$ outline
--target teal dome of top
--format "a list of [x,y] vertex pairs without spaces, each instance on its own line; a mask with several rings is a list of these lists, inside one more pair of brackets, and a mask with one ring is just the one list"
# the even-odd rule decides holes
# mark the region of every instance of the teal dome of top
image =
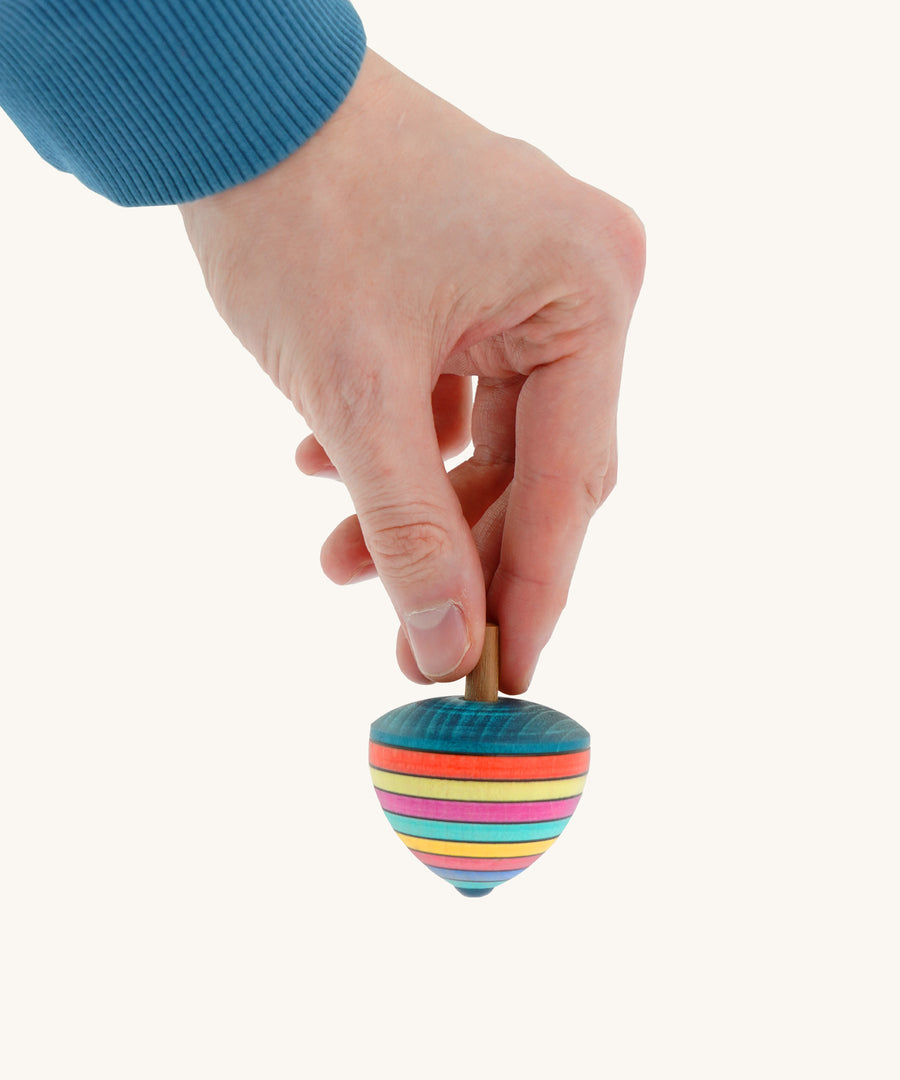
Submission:
[[457,696],[429,698],[402,706],[382,716],[371,725],[371,738],[374,742],[406,749],[439,752],[503,755],[567,753],[587,749],[591,743],[589,733],[573,719],[553,709],[518,698],[500,698],[495,702],[468,701]]

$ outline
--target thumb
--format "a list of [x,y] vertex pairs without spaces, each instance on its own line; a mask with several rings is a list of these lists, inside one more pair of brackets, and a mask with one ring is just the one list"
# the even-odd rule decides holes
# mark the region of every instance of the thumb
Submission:
[[484,576],[472,536],[443,464],[434,427],[429,393],[413,398],[407,393],[377,394],[378,407],[363,410],[369,421],[345,424],[330,436],[327,430],[318,435],[352,497],[364,541],[381,580],[395,608],[419,670],[431,680],[450,680],[462,677],[474,666],[482,648],[485,613]]

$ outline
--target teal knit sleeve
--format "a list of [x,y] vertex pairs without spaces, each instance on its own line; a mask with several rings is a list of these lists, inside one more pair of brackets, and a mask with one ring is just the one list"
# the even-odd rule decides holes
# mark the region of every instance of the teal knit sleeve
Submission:
[[356,78],[366,46],[360,19],[347,0],[0,0],[0,104],[34,147],[51,164],[78,177],[87,186],[121,205],[170,204],[192,200],[250,179],[287,157],[323,124],[343,100]]

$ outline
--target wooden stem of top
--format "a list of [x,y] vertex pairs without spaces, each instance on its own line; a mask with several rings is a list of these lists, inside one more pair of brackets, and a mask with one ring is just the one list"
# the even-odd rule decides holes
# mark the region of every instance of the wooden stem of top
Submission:
[[488,623],[486,627],[482,654],[475,668],[466,678],[465,701],[497,702],[498,697],[499,671],[499,629],[496,624]]

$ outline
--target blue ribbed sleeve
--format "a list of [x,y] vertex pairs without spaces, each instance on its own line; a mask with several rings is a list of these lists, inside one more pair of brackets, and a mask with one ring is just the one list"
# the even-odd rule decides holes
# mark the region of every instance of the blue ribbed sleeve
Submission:
[[359,70],[366,44],[358,15],[346,0],[0,0],[0,104],[38,152],[51,164],[78,177],[87,186],[121,205],[155,205],[188,201],[235,185],[267,170],[295,150],[328,119],[347,94]]

